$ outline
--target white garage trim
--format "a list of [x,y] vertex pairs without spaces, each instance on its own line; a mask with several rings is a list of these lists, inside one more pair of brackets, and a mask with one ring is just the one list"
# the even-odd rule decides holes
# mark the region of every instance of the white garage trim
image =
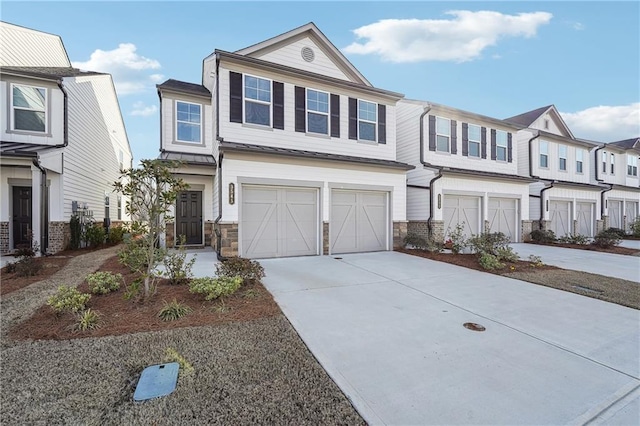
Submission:
[[444,194],[443,207],[443,214],[445,239],[450,232],[454,230],[457,225],[464,223],[464,235],[468,236],[481,234],[481,216],[482,208],[481,197],[477,196],[467,196]]
[[617,200],[609,199],[608,202],[609,227],[622,229],[623,225],[623,200]]

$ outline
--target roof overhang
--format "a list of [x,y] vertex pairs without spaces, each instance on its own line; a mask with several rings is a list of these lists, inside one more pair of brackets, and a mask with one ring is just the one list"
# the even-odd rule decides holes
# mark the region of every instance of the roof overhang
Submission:
[[162,151],[158,159],[165,162],[173,161],[177,161],[186,164],[190,165],[209,166],[215,167],[217,164],[213,156],[214,155],[191,154],[185,153],[181,153],[166,151]]
[[613,184],[612,187],[612,189],[624,191],[639,192],[640,192],[640,187],[634,187],[622,185]]
[[541,179],[544,181],[552,183],[554,187],[560,186],[571,187],[579,188],[587,190],[595,190],[600,191],[604,190],[609,189],[609,186],[589,184],[589,183],[570,182],[570,181],[555,180]]
[[537,180],[529,177],[491,172],[447,167],[431,167],[425,166],[425,168],[436,168],[441,170],[442,174],[447,175],[447,174],[461,176],[467,176],[475,178],[483,178],[527,184],[538,181]]
[[603,146],[594,142],[566,137],[552,133],[541,130],[535,130],[538,134],[538,138],[549,140],[556,142],[582,146],[591,149]]

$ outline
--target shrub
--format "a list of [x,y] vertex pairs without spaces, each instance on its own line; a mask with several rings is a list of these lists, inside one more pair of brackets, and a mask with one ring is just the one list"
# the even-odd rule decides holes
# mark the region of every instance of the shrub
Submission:
[[631,232],[634,237],[640,237],[640,216],[639,216],[634,219],[634,220],[630,225]]
[[606,232],[608,234],[615,235],[619,238],[621,239],[625,237],[627,232],[622,229],[618,228],[610,227],[603,232]]
[[118,244],[122,242],[123,242],[124,236],[126,229],[122,226],[114,226],[109,229],[109,232],[107,237],[107,241],[111,244]]
[[239,277],[241,278],[241,284],[250,281],[258,281],[265,276],[264,268],[260,264],[259,262],[239,257],[232,257],[216,265],[216,274],[220,277],[230,278]]
[[531,254],[528,259],[532,267],[539,267],[544,266],[544,264],[541,257]]
[[77,321],[74,325],[74,329],[77,331],[83,332],[97,329],[101,327],[100,320],[100,314],[96,311],[90,309],[84,311],[77,314]]
[[501,263],[498,257],[489,253],[482,253],[479,260],[479,264],[485,269],[489,270],[502,269],[505,265]]
[[[129,268],[133,272],[144,273],[147,271],[148,255],[147,250],[139,240],[134,240],[132,239],[118,252],[119,262]],[[157,261],[161,261],[164,258],[165,250],[161,249],[155,249],[155,257]]]
[[507,262],[514,263],[519,260],[518,252],[517,254],[509,245],[505,247],[501,247],[497,249],[495,255],[499,260]]
[[115,274],[108,272],[94,272],[96,273],[89,274],[86,278],[91,293],[96,294],[105,294],[114,291],[118,290],[122,281],[122,275],[118,273],[119,274]]
[[191,374],[194,372],[194,368],[178,351],[170,347],[166,349],[165,356],[165,362],[177,362],[184,373]]
[[125,282],[125,290],[123,294],[123,298],[126,300],[129,300],[139,295],[140,293],[142,281],[139,279],[135,279],[128,287]]
[[409,233],[403,240],[405,247],[410,246],[414,247],[415,249],[424,250],[431,252],[442,252],[443,248],[443,244],[436,242],[432,237],[426,238],[422,237],[414,233]]
[[62,285],[58,287],[57,293],[47,299],[47,305],[49,306],[58,314],[66,312],[78,312],[84,310],[88,301],[90,300],[91,296],[90,294],[81,293],[75,288]]
[[209,277],[192,279],[189,284],[190,293],[205,294],[205,300],[211,300],[230,295],[239,289],[243,282],[243,278],[239,276],[233,277],[221,276],[217,278]]
[[452,253],[457,254],[461,253],[468,245],[468,241],[464,234],[465,223],[464,222],[461,224],[457,224],[453,231],[450,231],[449,235],[449,239],[451,243],[451,247]]
[[551,230],[534,230],[530,233],[530,237],[532,241],[540,243],[552,243],[556,241],[555,233]]
[[171,285],[176,285],[185,283],[192,275],[191,271],[192,267],[195,262],[195,257],[187,262],[186,259],[186,252],[184,248],[184,237],[182,237],[183,242],[178,250],[167,254],[163,260],[165,271],[163,275],[167,277]]
[[621,239],[615,231],[611,232],[608,230],[604,230],[597,234],[592,243],[595,246],[602,248],[610,248],[619,245],[621,241]]
[[104,228],[98,225],[94,225],[87,228],[85,234],[85,241],[88,243],[90,247],[97,247],[105,243],[106,232]]
[[579,234],[568,234],[564,236],[557,239],[557,242],[562,243],[568,244],[572,244],[585,245],[589,243],[589,238],[583,235]]
[[173,301],[168,303],[165,301],[163,306],[158,315],[163,321],[173,321],[179,319],[192,311],[190,307],[181,303],[174,299]]
[[83,238],[82,231],[82,225],[79,216],[73,215],[70,220],[70,248],[74,250],[79,249],[81,242]]
[[21,277],[26,277],[35,276],[39,274],[42,268],[42,263],[33,257],[24,257],[16,262],[14,267],[17,275]]
[[486,253],[497,255],[498,250],[509,248],[510,238],[501,232],[495,233],[485,233],[472,236],[469,240],[468,244],[474,252],[481,254]]

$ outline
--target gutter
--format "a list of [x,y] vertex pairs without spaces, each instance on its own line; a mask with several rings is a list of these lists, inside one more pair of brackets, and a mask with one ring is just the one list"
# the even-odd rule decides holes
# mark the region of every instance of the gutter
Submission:
[[419,128],[420,160],[421,164],[426,168],[437,169],[437,175],[429,181],[429,187],[430,200],[429,207],[429,216],[427,220],[427,224],[430,236],[433,232],[433,228],[432,224],[434,213],[434,195],[433,186],[435,182],[443,177],[442,171],[443,167],[439,166],[436,166],[424,161],[424,127],[423,122],[424,118],[432,108],[431,106],[426,106],[419,118]]
[[541,231],[543,228],[544,216],[545,206],[548,202],[549,201],[544,199],[544,192],[554,187],[554,185],[555,181],[552,180],[549,185],[544,188],[540,191],[540,212],[539,227]]
[[39,159],[35,158],[33,160],[33,165],[37,167],[41,172],[40,195],[40,250],[41,254],[46,255],[48,247],[48,221],[49,223],[48,214],[48,204],[47,177],[46,169],[41,166]]
[[614,186],[613,184],[608,184],[610,185],[609,188],[602,190],[600,194],[601,198],[601,221],[602,219],[602,218],[605,214],[605,193],[610,191],[612,190]]

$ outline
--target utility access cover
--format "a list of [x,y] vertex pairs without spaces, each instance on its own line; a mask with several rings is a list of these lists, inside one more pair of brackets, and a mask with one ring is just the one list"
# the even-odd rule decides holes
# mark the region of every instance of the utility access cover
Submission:
[[134,401],[142,401],[163,396],[169,395],[175,390],[178,376],[179,366],[177,362],[150,366],[144,369],[140,378],[133,397]]

